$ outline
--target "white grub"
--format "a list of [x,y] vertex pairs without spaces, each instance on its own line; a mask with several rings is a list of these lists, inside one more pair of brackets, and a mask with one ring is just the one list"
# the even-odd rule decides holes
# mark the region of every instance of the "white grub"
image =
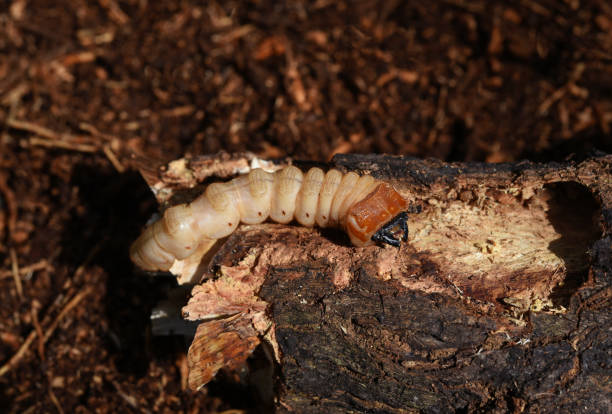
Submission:
[[392,218],[407,208],[407,201],[388,184],[375,179],[369,175],[361,176],[353,172],[344,174],[333,169],[325,173],[320,168],[313,168],[304,173],[295,166],[288,166],[273,173],[258,167],[228,182],[210,184],[203,193],[190,203],[176,205],[167,209],[161,218],[148,226],[130,248],[130,257],[137,266],[147,271],[183,271],[183,262],[194,268],[201,258],[214,244],[216,240],[226,237],[236,229],[239,223],[258,224],[268,219],[285,224],[295,220],[303,226],[337,227],[345,230],[356,247],[371,244],[371,236]]

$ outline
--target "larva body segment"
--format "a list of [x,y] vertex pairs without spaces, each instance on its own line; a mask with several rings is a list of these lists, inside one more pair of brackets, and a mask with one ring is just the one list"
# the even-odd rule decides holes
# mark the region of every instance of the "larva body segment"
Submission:
[[322,227],[334,226],[344,229],[356,247],[370,244],[377,240],[397,246],[399,242],[390,229],[398,224],[402,225],[405,240],[407,236],[406,218],[407,201],[388,184],[367,175],[361,176],[353,172],[343,174],[337,170],[331,170],[324,174],[320,168],[312,168],[305,175],[296,167],[291,166],[273,173],[258,169],[225,183],[210,184],[205,191],[190,204],[180,204],[167,209],[160,220],[147,227],[141,235],[131,246],[130,255],[133,263],[146,270],[169,270],[175,262],[190,258],[191,254],[203,255],[216,240],[227,236],[233,232],[240,222],[251,224],[261,223],[268,218],[280,223],[288,223],[295,218],[301,225],[310,226],[316,224]]
[[191,204],[195,220],[198,225],[198,234],[204,239],[210,239],[214,240],[226,237],[236,229],[241,220],[240,211],[230,197],[230,201],[224,209],[215,208],[215,206],[208,196],[200,196],[194,200]]
[[325,175],[321,169],[317,168],[311,168],[305,175],[302,182],[302,186],[296,198],[296,210],[294,214],[297,221],[304,226],[310,227],[314,225],[316,216],[319,199],[319,196]]
[[271,220],[283,224],[289,223],[293,219],[296,206],[296,197],[302,185],[303,173],[296,167],[290,166],[276,173],[275,188],[270,215]]
[[353,191],[355,186],[359,179],[359,175],[353,172],[349,172],[343,176],[339,186],[332,200],[329,216],[329,224],[333,225],[337,225],[340,221],[342,214],[341,208],[345,200]]
[[316,222],[319,227],[327,227],[328,223],[332,201],[342,179],[342,173],[337,170],[333,169],[325,174],[321,190],[320,191],[316,216]]
[[269,214],[272,195],[272,188],[274,179],[272,174],[267,173],[259,169],[253,170],[250,174],[236,178],[228,183],[229,190],[234,204],[239,209],[240,221],[249,224],[257,224],[265,221]]
[[133,262],[138,265],[138,266],[147,270],[164,269],[169,269],[172,265],[175,259],[175,256],[163,249],[154,238],[154,232],[156,231],[156,227],[160,227],[162,225],[161,220],[147,228],[145,230],[141,235],[132,245],[130,249],[130,256]]
[[153,237],[157,244],[165,250],[174,254],[178,259],[182,259],[191,255],[196,246],[199,244],[199,238],[197,234],[198,225],[191,206],[186,204],[180,204],[167,209],[164,215],[164,220],[158,225],[153,227]]
[[380,185],[380,182],[376,180],[370,175],[365,175],[360,177],[356,184],[355,183],[354,189],[344,200],[340,207],[339,216],[344,218],[349,208],[359,201],[363,199],[370,193],[374,190],[376,186]]

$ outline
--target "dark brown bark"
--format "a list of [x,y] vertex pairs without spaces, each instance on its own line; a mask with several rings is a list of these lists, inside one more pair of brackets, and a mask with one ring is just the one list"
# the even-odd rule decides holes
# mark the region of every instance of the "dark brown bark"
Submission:
[[[399,249],[376,246],[353,248],[341,232],[268,224],[242,227],[230,237],[212,260],[209,271],[217,276],[203,283],[183,312],[191,320],[213,313],[232,313],[255,328],[248,333],[237,329],[239,340],[251,344],[255,335],[269,343],[277,353],[277,409],[281,412],[447,412],[451,411],[514,412],[611,412],[612,317],[610,313],[612,262],[612,156],[603,156],[575,164],[447,164],[437,161],[385,156],[341,155],[331,161],[336,168],[367,173],[390,181],[412,202],[415,212],[410,216],[410,240]],[[213,346],[217,338],[199,336],[195,341],[200,349]],[[190,351],[191,368],[201,374],[197,358],[207,359]],[[237,357],[235,347],[227,350],[228,362]]]

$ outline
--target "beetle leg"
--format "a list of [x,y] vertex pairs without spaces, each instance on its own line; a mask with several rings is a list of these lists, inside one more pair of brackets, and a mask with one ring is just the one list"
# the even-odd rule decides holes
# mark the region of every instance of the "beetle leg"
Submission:
[[401,212],[388,223],[384,227],[387,231],[391,231],[392,228],[398,226],[402,233],[402,240],[407,242],[408,236],[408,227],[407,223],[408,213],[406,212]]
[[392,234],[387,231],[383,228],[382,228],[373,235],[371,239],[375,241],[388,244],[395,247],[399,247],[400,245],[400,241],[393,237]]
[[401,212],[388,223],[383,227],[389,231],[394,227],[398,225],[402,233],[402,240],[407,242],[408,238],[408,232],[407,219],[408,215],[407,212]]
[[372,240],[392,245],[392,246],[399,247],[401,241],[394,237],[393,229],[398,226],[402,233],[401,239],[406,242],[408,238],[407,212],[402,212],[387,223],[372,236]]
[[408,239],[408,229],[407,218],[407,214],[408,213],[404,212],[403,213],[399,215],[402,216],[401,221],[400,219],[400,224],[402,232],[402,239],[405,243]]

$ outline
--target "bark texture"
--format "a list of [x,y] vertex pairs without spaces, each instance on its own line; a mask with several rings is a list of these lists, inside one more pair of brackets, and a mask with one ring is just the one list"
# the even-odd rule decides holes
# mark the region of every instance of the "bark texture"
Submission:
[[[612,291],[612,156],[601,156],[578,163],[556,164],[447,164],[438,161],[386,156],[340,155],[332,160],[333,167],[365,173],[390,181],[412,204],[414,212],[409,219],[410,238],[400,249],[375,246],[354,249],[342,232],[268,224],[242,227],[227,240],[212,259],[183,314],[194,321],[215,315],[214,328],[198,332],[216,332],[222,325],[234,335],[196,336],[189,358],[193,378],[210,378],[222,364],[217,360],[213,373],[202,350],[226,350],[228,365],[249,355],[237,355],[237,349],[253,350],[255,337],[269,344],[277,361],[276,407],[279,412],[612,412],[612,317],[610,310]],[[217,318],[226,313],[233,316],[224,326]],[[194,380],[192,387],[204,385]]]

